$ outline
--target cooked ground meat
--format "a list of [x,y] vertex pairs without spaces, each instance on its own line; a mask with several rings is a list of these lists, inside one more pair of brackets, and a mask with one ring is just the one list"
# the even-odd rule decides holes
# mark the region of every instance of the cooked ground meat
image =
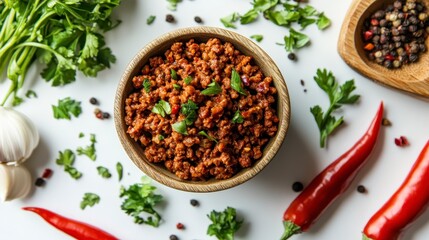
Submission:
[[244,55],[228,42],[223,42],[216,38],[212,38],[205,42],[196,43],[193,38],[187,42],[175,42],[163,56],[152,57],[142,69],[141,74],[133,78],[134,91],[127,97],[125,106],[127,133],[144,148],[144,154],[149,161],[155,164],[162,164],[181,179],[189,180],[228,179],[242,169],[251,167],[256,160],[262,157],[263,148],[277,132],[279,120],[275,111],[277,90],[274,86],[272,77],[264,75],[261,70],[253,61],[251,56]]

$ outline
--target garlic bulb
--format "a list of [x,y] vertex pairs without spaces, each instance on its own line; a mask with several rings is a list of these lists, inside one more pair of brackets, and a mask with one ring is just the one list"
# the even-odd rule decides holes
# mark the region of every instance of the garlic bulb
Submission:
[[32,184],[32,180],[31,175],[27,168],[22,165],[16,166],[12,166],[4,164],[0,164],[0,199],[2,202],[24,197],[30,192]]
[[0,105],[0,163],[14,164],[18,164],[23,162],[29,158],[34,149],[38,145],[39,139],[39,134],[33,122],[25,115],[11,108],[1,107]]

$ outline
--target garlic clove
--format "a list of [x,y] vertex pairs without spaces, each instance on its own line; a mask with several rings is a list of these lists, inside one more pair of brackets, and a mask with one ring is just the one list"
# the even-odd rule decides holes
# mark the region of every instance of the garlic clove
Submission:
[[9,201],[27,196],[31,190],[32,182],[31,174],[26,167],[22,165],[16,166],[11,166],[3,164],[0,164],[0,175],[1,173],[0,182],[0,196],[2,201]]

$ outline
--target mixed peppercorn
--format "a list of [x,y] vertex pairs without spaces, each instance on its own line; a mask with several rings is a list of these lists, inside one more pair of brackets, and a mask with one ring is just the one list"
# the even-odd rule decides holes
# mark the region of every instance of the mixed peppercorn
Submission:
[[389,69],[398,68],[406,64],[416,62],[420,54],[427,51],[425,40],[429,32],[429,20],[426,7],[422,3],[415,0],[396,0],[392,4],[388,5],[385,9],[377,11],[365,20],[363,31],[364,48],[367,53],[369,59]]

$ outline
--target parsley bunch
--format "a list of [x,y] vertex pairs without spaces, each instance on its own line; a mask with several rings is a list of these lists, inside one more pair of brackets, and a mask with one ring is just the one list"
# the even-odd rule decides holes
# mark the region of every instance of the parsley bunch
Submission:
[[0,74],[7,69],[7,76],[11,82],[10,87],[0,104],[4,105],[9,98],[13,96],[12,106],[20,104],[23,100],[17,96],[18,91],[23,85],[28,70],[31,64],[37,59],[47,65],[40,75],[54,86],[61,86],[75,81],[76,70],[81,71],[85,76],[95,77],[99,71],[110,67],[110,64],[115,62],[115,58],[110,49],[106,45],[103,33],[112,29],[120,22],[111,21],[111,14],[114,8],[120,4],[122,0],[112,0],[108,1],[100,0],[27,0],[9,1],[0,1]]
[[314,75],[314,79],[318,85],[327,94],[331,103],[325,113],[319,105],[317,105],[309,109],[313,115],[319,129],[320,133],[320,146],[321,148],[325,147],[328,136],[338,127],[344,122],[342,115],[339,119],[332,115],[334,111],[339,109],[342,105],[347,104],[351,104],[355,103],[359,99],[360,95],[350,95],[356,88],[354,84],[354,79],[346,81],[343,85],[339,85],[331,71],[328,72],[326,69],[317,69],[316,77]]
[[238,231],[242,224],[244,220],[237,220],[236,216],[236,212],[235,208],[227,207],[224,211],[218,212],[214,210],[207,216],[211,221],[212,223],[208,226],[207,233],[210,236],[216,236],[217,239],[222,240],[234,240],[234,234]]

